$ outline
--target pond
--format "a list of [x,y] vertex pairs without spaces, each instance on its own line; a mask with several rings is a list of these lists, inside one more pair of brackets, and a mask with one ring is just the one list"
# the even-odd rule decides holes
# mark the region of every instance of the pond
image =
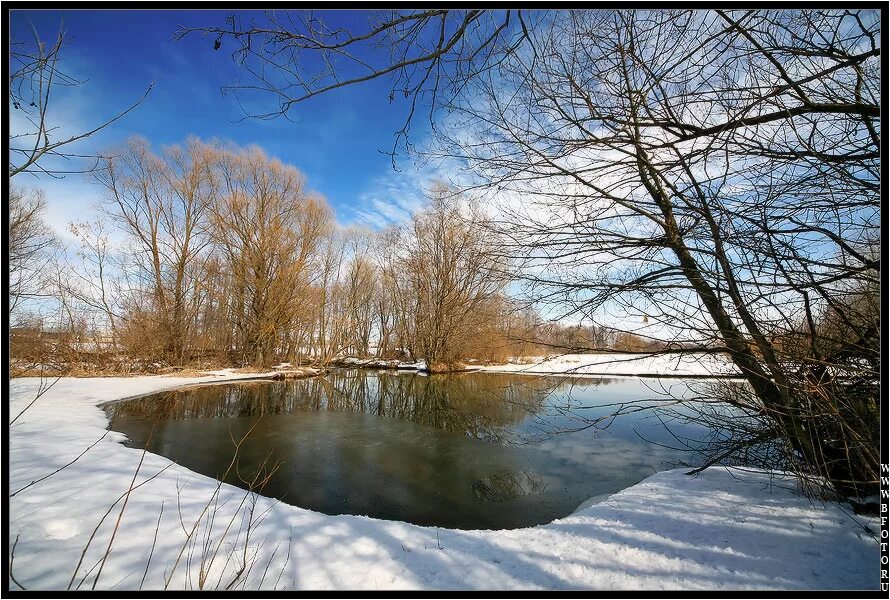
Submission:
[[[291,504],[332,515],[351,514],[461,529],[517,528],[545,523],[567,515],[588,498],[615,493],[662,469],[698,463],[701,449],[721,434],[687,419],[701,403],[693,399],[714,396],[713,386],[734,384],[726,381],[619,378],[587,379],[480,373],[429,376],[412,372],[353,370],[335,370],[319,378],[288,381],[255,381],[188,388],[106,405],[111,429],[126,434],[128,446],[143,448],[171,459],[195,471]],[[725,405],[707,404],[709,410],[728,411]]]

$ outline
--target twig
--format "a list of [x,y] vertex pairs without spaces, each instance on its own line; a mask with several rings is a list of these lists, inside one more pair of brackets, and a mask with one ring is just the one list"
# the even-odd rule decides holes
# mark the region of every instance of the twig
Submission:
[[151,548],[150,552],[139,588],[141,590],[144,584],[149,568],[155,547],[157,538],[161,523],[161,519],[163,514],[165,502],[163,500],[162,502],[158,520],[154,534]]
[[[116,504],[124,498],[123,494],[113,502],[94,529],[87,543],[82,551],[81,555],[70,580],[67,589],[71,589],[79,569],[85,557],[86,553],[102,524],[111,512]],[[171,462],[157,473],[126,492],[134,491],[140,487],[148,483],[160,475],[170,467],[176,464]],[[84,579],[81,584],[86,580]]]
[[[127,505],[128,501],[142,464],[147,453],[147,447],[143,451],[130,485],[124,497],[124,501],[120,510],[109,540],[107,548],[104,554],[98,571],[91,587],[94,591],[100,577],[108,556],[110,554],[114,540]],[[149,439],[146,446],[150,443],[151,435],[149,435]]]
[[18,586],[23,590],[27,589],[16,579],[13,573],[13,566],[15,554],[15,549],[19,540],[19,534],[17,534],[11,550],[9,568],[9,575],[11,580]]

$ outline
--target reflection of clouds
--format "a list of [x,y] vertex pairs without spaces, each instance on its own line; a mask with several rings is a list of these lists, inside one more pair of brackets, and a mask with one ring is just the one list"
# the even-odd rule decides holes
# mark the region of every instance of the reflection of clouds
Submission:
[[607,481],[620,483],[621,487],[625,487],[655,472],[689,459],[689,454],[645,442],[639,438],[635,440],[602,435],[593,440],[581,433],[561,434],[536,444],[535,449],[549,456],[547,462],[555,467],[548,472],[562,479],[583,482]]
[[512,472],[500,472],[478,479],[472,483],[473,495],[482,502],[505,502],[522,496],[537,495],[543,492],[546,487],[543,478],[530,471],[523,470]]

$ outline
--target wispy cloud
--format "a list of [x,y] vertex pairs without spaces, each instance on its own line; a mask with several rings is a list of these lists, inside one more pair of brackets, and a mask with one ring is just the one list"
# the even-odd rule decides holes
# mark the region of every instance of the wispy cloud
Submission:
[[345,215],[347,224],[359,223],[381,228],[408,221],[414,213],[423,208],[427,203],[426,193],[435,181],[445,179],[444,175],[429,168],[420,167],[399,171],[392,170],[373,179],[367,190],[360,194],[351,214]]

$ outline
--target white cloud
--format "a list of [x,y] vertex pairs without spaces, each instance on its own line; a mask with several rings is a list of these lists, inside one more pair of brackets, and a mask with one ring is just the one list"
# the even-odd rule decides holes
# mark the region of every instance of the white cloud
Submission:
[[[39,179],[17,176],[15,183],[23,187],[42,189],[45,193],[47,207],[44,219],[56,237],[65,245],[80,244],[70,231],[69,224],[73,222],[95,221],[100,216],[97,207],[102,198],[103,191],[100,187],[87,181],[81,176],[69,176],[62,179],[43,177]],[[112,243],[121,243],[126,239],[124,233],[116,228],[108,227],[107,232]]]
[[366,191],[359,196],[357,205],[352,209],[353,213],[345,224],[366,224],[378,228],[384,228],[390,225],[408,221],[414,213],[423,208],[427,204],[426,192],[436,180],[448,180],[448,174],[425,167],[414,167],[399,171],[390,170],[374,179]]

